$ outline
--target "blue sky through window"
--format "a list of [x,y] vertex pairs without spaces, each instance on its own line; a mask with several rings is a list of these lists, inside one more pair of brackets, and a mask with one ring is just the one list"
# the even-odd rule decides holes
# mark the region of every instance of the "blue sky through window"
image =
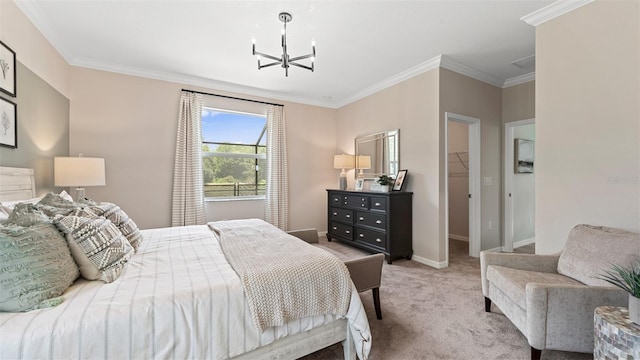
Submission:
[[[221,111],[209,108],[203,108],[202,115],[202,129],[203,141],[208,142],[218,142],[238,144],[255,144],[259,137],[266,123],[266,116]],[[266,133],[261,140],[260,145],[266,145]]]

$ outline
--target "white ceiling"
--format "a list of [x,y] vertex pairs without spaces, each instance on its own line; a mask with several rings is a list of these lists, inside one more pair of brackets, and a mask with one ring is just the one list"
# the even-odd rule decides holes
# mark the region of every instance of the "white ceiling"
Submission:
[[[150,0],[122,1],[16,0],[17,4],[70,64],[172,81],[187,84],[330,107],[339,107],[421,71],[442,64],[497,86],[503,86],[505,81],[533,72],[533,66],[521,68],[509,63],[534,54],[534,28],[519,19],[551,3],[547,0],[337,1],[206,1]],[[314,73],[292,66],[287,77],[279,66],[258,70],[256,58],[251,55],[251,40],[256,38],[256,50],[277,56],[281,55],[280,34],[282,26],[277,15],[284,10],[291,13],[294,19],[287,26],[288,51],[291,57],[310,53],[312,39],[316,42],[317,54]]]

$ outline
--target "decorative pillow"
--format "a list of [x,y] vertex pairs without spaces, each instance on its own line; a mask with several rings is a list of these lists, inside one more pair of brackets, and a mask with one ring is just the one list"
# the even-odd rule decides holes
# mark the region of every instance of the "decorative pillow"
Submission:
[[0,262],[2,269],[0,273],[0,311],[13,312],[19,312],[55,306],[61,303],[64,299],[61,295],[73,282],[78,276],[78,269],[70,253],[67,243],[56,227],[49,223],[39,223],[27,228],[21,227],[0,227]]
[[0,207],[2,207],[7,214],[10,214],[13,210],[16,205],[20,203],[26,203],[35,204],[42,200],[44,196],[39,197],[26,200],[10,201],[4,201],[0,203]]
[[76,203],[67,200],[58,194],[52,193],[47,193],[37,204],[38,208],[48,216],[53,217],[57,215],[66,215],[75,209],[81,207],[85,206],[82,204]]
[[73,199],[71,195],[69,194],[64,190],[62,190],[59,194],[61,198],[62,198],[70,202],[73,202]]
[[107,219],[100,217],[93,219],[85,217],[57,215],[54,219],[55,225],[66,234],[72,256],[80,268],[80,275],[89,280],[101,280],[108,284],[117,279],[129,258],[134,254],[134,250],[127,240],[112,222]]
[[96,215],[104,217],[108,219],[117,226],[117,227],[126,238],[134,249],[137,250],[142,240],[142,235],[136,223],[118,206],[112,203],[104,202],[96,203],[95,201],[88,199],[80,200],[81,203],[88,205],[89,209],[93,211]]
[[25,227],[31,226],[35,224],[43,222],[47,223],[51,223],[51,220],[41,211],[36,207],[38,206],[28,203],[18,203],[14,208],[4,225],[13,225]]

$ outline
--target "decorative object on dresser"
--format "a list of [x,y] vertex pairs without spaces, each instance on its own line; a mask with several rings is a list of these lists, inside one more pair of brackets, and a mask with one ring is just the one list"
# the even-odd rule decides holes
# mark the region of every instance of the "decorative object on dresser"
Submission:
[[340,189],[344,191],[347,187],[346,169],[354,169],[354,155],[340,154],[342,155],[334,155],[334,169],[341,169],[340,178]]
[[396,176],[392,189],[394,191],[402,191],[408,172],[408,170],[400,170]]
[[16,55],[14,51],[10,49],[7,45],[0,41],[0,68],[1,72],[0,77],[0,91],[1,91],[13,97],[16,97]]
[[80,153],[78,157],[54,157],[54,185],[60,187],[76,187],[76,200],[80,200],[85,198],[85,190],[82,186],[103,186],[106,184],[105,177],[105,163],[103,158],[84,157]]
[[394,259],[402,257],[410,260],[413,253],[412,248],[412,192],[362,192],[334,190],[328,189],[328,226],[327,237],[329,241],[336,239],[352,246],[376,253],[383,253],[388,263],[391,264]]
[[373,183],[371,187],[371,191],[375,191],[388,192],[393,184],[394,184],[395,179],[387,175],[380,175],[377,180]]
[[17,148],[17,104],[0,97],[0,146],[3,146],[13,148]]

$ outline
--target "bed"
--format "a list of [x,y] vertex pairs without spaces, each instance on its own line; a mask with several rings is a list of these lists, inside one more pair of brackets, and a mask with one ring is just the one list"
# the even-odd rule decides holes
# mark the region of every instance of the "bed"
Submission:
[[[258,330],[243,283],[223,252],[222,234],[212,230],[220,227],[208,225],[142,230],[142,239],[136,253],[132,256],[117,279],[110,283],[79,278],[63,294],[64,301],[58,306],[24,312],[0,312],[0,358],[103,358],[108,359],[149,358],[246,359],[295,359],[338,342],[343,342],[345,359],[366,359],[371,343],[368,321],[356,290],[350,291],[347,315],[315,315],[291,320],[282,325]],[[32,169],[0,168],[0,202],[35,198]]]

